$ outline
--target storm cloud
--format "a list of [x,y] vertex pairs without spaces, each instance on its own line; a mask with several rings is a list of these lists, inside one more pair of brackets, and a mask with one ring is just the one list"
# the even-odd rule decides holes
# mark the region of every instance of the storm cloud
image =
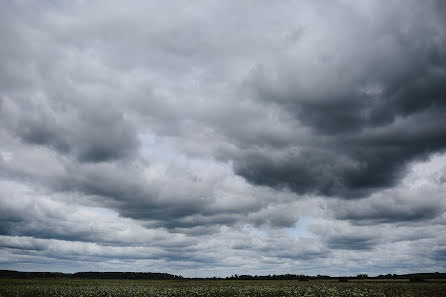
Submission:
[[299,273],[317,274],[396,273],[444,270],[446,167],[446,8],[442,1],[287,1],[276,3],[266,1],[167,3],[133,1],[96,1],[9,1],[0,11],[0,172],[0,268],[34,270],[132,270],[173,272],[193,276],[242,274]]

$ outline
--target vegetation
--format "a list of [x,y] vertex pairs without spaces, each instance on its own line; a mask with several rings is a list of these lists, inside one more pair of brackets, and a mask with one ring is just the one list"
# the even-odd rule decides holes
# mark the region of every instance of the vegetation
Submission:
[[[427,273],[405,274],[401,275],[393,274],[381,275],[374,277],[370,277],[366,274],[359,274],[355,277],[332,277],[325,275],[310,276],[301,274],[262,275],[234,275],[224,278],[213,277],[205,278],[192,278],[196,280],[297,280],[301,281],[318,280],[338,280],[344,282],[351,280],[387,280],[391,279],[398,280],[410,280],[414,282],[419,282],[425,279],[442,279],[446,280],[446,273],[434,272],[436,273]],[[10,270],[0,270],[0,278],[14,278],[18,279],[25,278],[58,278],[91,279],[135,279],[158,280],[186,280],[182,276],[165,273],[143,272],[79,272],[72,274],[68,273],[50,272],[21,272]]]
[[0,278],[30,279],[31,278],[58,278],[91,279],[137,279],[160,280],[170,280],[183,279],[182,276],[173,275],[165,273],[141,272],[79,272],[72,274],[63,273],[55,272],[21,272],[9,270],[0,270]]
[[0,297],[26,297],[30,296],[39,297],[48,296],[71,297],[96,297],[115,296],[119,297],[150,296],[170,297],[179,296],[192,296],[196,297],[205,296],[258,296],[271,297],[276,296],[337,297],[352,297],[357,296],[372,297],[436,297],[446,296],[446,282],[441,280],[422,282],[411,282],[407,280],[350,280],[346,282],[339,282],[335,280],[312,280],[303,282],[296,280],[169,280],[120,280],[98,279],[78,279],[66,278],[48,279],[0,279]]

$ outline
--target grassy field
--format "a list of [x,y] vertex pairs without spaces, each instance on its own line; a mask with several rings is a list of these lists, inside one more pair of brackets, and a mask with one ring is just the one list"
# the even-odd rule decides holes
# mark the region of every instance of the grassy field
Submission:
[[119,296],[123,297],[138,296],[257,296],[334,296],[338,297],[361,296],[366,297],[370,296],[389,297],[397,296],[414,297],[427,297],[446,296],[446,281],[433,281],[421,283],[410,283],[406,281],[352,281],[345,283],[333,281],[310,281],[306,282],[292,281],[200,281],[196,280],[184,281],[158,281],[136,280],[90,280],[68,279],[32,279],[28,280],[8,279],[0,279],[0,297],[26,296],[33,297],[49,296],[70,297],[80,297]]

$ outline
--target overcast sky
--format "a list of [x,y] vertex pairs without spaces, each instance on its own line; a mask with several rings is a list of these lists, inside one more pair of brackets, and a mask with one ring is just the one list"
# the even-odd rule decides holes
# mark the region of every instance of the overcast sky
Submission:
[[227,276],[233,274],[279,274],[290,273],[342,275],[446,271],[446,6],[444,1],[389,0],[285,1],[90,1],[18,0],[1,2],[0,15],[0,268],[31,271],[150,271],[196,276]]

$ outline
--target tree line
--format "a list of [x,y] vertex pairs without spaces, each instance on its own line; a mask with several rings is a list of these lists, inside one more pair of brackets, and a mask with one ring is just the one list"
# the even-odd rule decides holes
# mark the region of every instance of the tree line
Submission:
[[366,274],[359,274],[355,276],[334,276],[322,275],[310,276],[302,274],[258,275],[241,275],[235,274],[229,277],[186,278],[182,276],[165,273],[145,272],[83,272],[71,273],[49,272],[24,272],[9,270],[0,270],[0,278],[16,278],[20,279],[35,278],[62,278],[85,279],[134,279],[157,280],[189,280],[193,279],[206,280],[296,280],[300,281],[319,280],[341,280],[343,281],[365,279],[408,279],[412,281],[417,281],[427,279],[446,279],[446,273],[425,273],[403,274],[400,275],[394,274],[379,275],[372,278]]

